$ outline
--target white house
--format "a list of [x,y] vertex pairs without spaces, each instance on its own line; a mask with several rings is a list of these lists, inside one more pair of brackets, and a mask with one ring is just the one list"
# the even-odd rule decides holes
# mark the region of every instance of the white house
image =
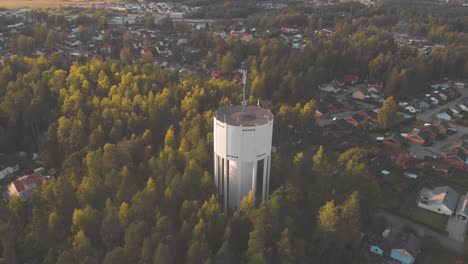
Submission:
[[342,90],[339,84],[332,82],[334,83],[330,83],[324,84],[319,86],[319,89],[325,92],[336,93],[340,92]]
[[10,175],[19,170],[19,168],[18,164],[14,166],[8,166],[0,170],[0,180],[1,180]]
[[419,201],[418,206],[425,209],[444,215],[450,216],[456,212],[457,205],[459,196],[455,191],[448,186],[442,187],[437,187],[431,190],[432,189],[423,188],[420,193]]

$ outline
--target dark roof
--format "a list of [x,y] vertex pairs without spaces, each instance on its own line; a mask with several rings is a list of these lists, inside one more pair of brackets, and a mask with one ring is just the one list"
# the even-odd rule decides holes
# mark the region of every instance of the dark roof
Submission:
[[353,128],[349,123],[342,119],[338,119],[331,122],[327,125],[326,124],[326,128],[331,128],[335,127],[342,130],[351,130]]
[[456,141],[452,143],[451,148],[452,149],[458,149],[460,148],[464,150],[464,151],[468,151],[468,140],[464,139],[464,140],[462,139],[457,141]]
[[450,127],[450,126],[446,121],[442,120],[437,120],[439,121],[435,121],[433,124],[433,126],[440,126],[446,129],[449,129]]
[[429,132],[424,130],[416,129],[412,131],[408,134],[408,137],[415,136],[422,138],[424,140],[426,140],[429,136]]
[[426,131],[432,134],[439,135],[439,131],[434,126],[430,125],[431,126],[427,125],[429,126],[424,126],[419,128],[420,130],[425,131]]
[[365,120],[363,116],[359,114],[354,114],[350,117],[359,123],[364,122],[362,121],[366,121]]
[[384,252],[384,256],[389,256],[392,249],[404,249],[410,253],[414,258],[418,255],[421,249],[421,242],[418,237],[411,233],[405,233],[399,228],[395,227],[386,228],[384,232],[390,229],[390,231],[386,237],[382,236],[382,238],[373,244],[381,248]]
[[397,133],[393,133],[386,135],[383,140],[385,141],[388,140],[393,140],[399,143],[399,144],[403,144],[405,142],[402,136]]
[[224,107],[217,110],[214,114],[217,120],[227,123],[228,125],[239,126],[253,126],[265,124],[274,119],[274,115],[268,110],[257,106],[249,105],[241,106],[243,105],[234,105],[232,106]]
[[438,171],[443,170],[449,171],[451,169],[452,165],[448,162],[444,160],[438,160],[434,165],[434,169]]
[[400,242],[401,248],[405,249],[415,258],[419,253],[421,249],[421,241],[413,234],[408,234],[407,238],[405,239],[400,240]]
[[464,163],[468,163],[468,155],[460,148],[456,150],[457,151],[447,153],[446,156],[447,157],[456,157],[463,161]]

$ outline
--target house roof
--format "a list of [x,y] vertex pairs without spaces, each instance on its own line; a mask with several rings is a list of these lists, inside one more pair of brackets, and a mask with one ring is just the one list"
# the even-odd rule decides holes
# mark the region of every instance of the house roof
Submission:
[[468,151],[468,140],[464,139],[466,140],[461,140],[453,142],[451,148],[452,149],[460,149],[460,148],[465,151]]
[[425,126],[418,128],[418,129],[422,131],[426,131],[431,134],[439,135],[439,131],[434,126],[430,125],[426,126]]
[[409,137],[418,137],[424,140],[428,140],[427,139],[429,136],[429,132],[425,130],[417,129],[415,129],[409,133],[408,136]]
[[364,122],[365,120],[365,119],[362,115],[358,114],[353,114],[352,116],[347,118],[348,119],[350,118],[354,120],[359,123]]
[[421,249],[421,243],[420,239],[415,236],[415,235],[410,233],[405,239],[402,235],[400,238],[396,247],[404,249],[409,253],[415,258],[419,253]]
[[363,111],[363,115],[364,115],[372,119],[376,119],[378,118],[377,113],[370,109],[366,110],[364,113]]
[[444,160],[438,160],[433,166],[435,170],[439,171],[444,170],[449,171],[451,169],[452,165],[448,162]]
[[462,214],[468,216],[468,194],[460,196],[457,207],[457,214]]
[[434,122],[433,125],[435,127],[441,127],[447,129],[451,128],[450,127],[450,126],[446,121],[442,120],[438,120]]
[[430,204],[443,204],[447,207],[453,212],[455,211],[457,206],[459,195],[453,189],[448,186],[445,186],[441,187],[437,187],[431,190],[432,189],[424,188],[422,189],[420,195],[421,199],[423,197],[427,199],[427,203]]
[[415,258],[419,253],[421,249],[421,242],[418,237],[411,233],[405,233],[399,228],[395,227],[386,228],[382,234],[382,238],[373,245],[379,246],[384,252],[384,256],[389,256],[392,249],[404,249]]
[[359,77],[357,75],[351,74],[344,74],[344,78],[343,76],[344,81],[351,81],[355,82],[359,80]]
[[40,175],[35,173],[36,174],[34,174],[23,176],[17,179],[12,183],[15,187],[18,193],[19,192],[20,193],[24,191],[29,190],[33,188],[36,188],[37,184],[40,182],[41,178],[41,176]]
[[454,157],[459,159],[465,163],[468,164],[468,155],[462,150],[464,149],[458,148],[456,151],[447,153],[446,156],[446,158],[449,158]]
[[386,135],[383,140],[385,141],[392,140],[400,144],[403,144],[404,143],[404,139],[397,133],[391,133],[393,134]]

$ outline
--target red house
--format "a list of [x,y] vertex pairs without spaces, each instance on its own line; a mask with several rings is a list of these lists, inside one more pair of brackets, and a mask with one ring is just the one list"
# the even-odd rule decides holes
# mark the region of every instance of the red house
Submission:
[[365,122],[367,120],[360,114],[353,114],[352,116],[345,118],[345,121],[354,126],[357,126]]
[[463,150],[459,149],[455,152],[447,153],[445,156],[445,160],[455,166],[459,168],[468,169],[468,155],[463,152]]
[[224,73],[220,70],[212,70],[211,73],[211,78],[220,78],[224,77]]
[[394,148],[398,148],[402,147],[405,143],[405,140],[400,135],[395,133],[387,136],[383,139],[382,144],[389,147]]
[[383,91],[382,86],[381,84],[376,83],[374,84],[368,84],[368,89],[367,89],[369,92],[380,93]]
[[360,78],[356,75],[352,74],[344,74],[343,80],[348,83],[356,83],[359,79]]
[[21,177],[17,179],[12,183],[9,185],[8,190],[8,195],[10,198],[14,196],[19,196],[25,198],[29,198],[32,194],[32,193],[40,183],[41,179],[42,179],[40,175],[35,173],[36,174],[26,175]]

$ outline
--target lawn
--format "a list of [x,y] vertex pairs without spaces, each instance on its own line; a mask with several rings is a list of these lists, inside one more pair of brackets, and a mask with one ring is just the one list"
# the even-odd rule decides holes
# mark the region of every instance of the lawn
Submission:
[[400,208],[399,213],[403,216],[413,221],[424,225],[438,232],[445,234],[446,232],[446,226],[448,221],[448,217],[430,211],[422,208],[418,207],[416,201],[415,200],[411,201],[407,201],[407,203]]
[[106,0],[108,1],[100,0],[0,0],[0,7],[5,8],[12,8],[10,9],[17,8],[27,7],[34,8],[39,8],[58,7],[62,5],[79,5],[93,3],[116,2],[113,0]]

